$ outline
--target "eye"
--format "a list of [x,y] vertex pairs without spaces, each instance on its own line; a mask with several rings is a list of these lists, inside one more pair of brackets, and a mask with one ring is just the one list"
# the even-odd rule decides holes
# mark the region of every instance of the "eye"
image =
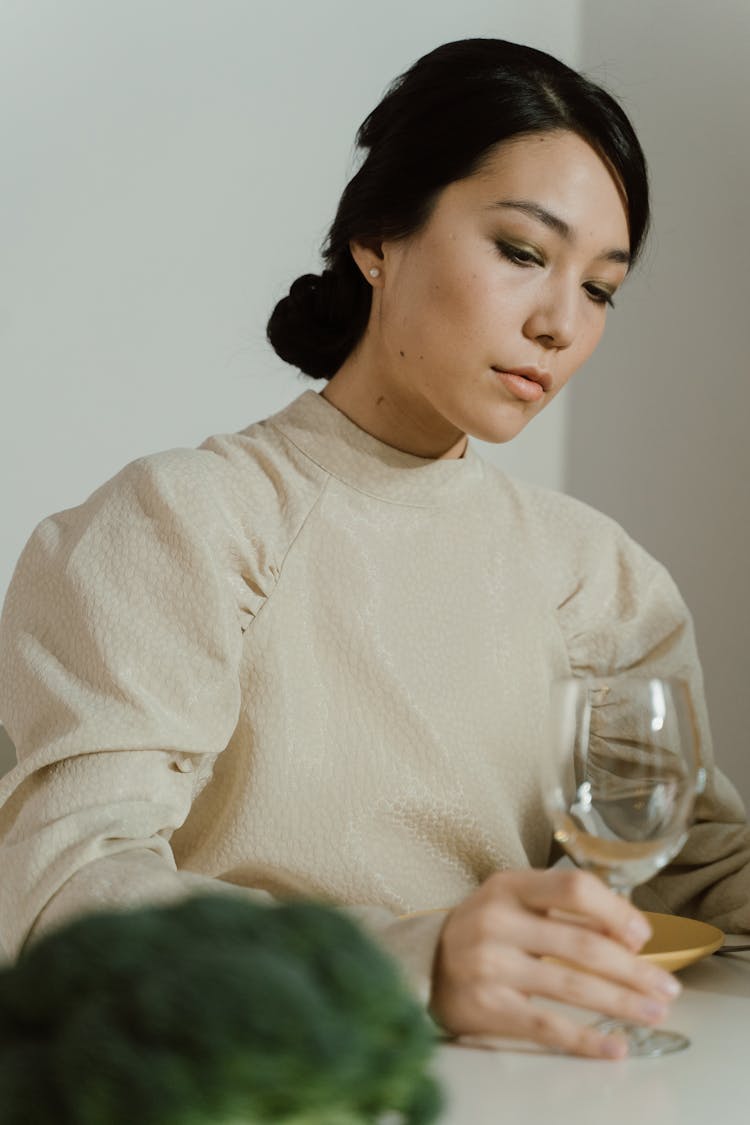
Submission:
[[[513,244],[497,238],[495,244],[501,256],[512,263],[522,267],[538,266],[543,267],[545,263],[543,258],[536,252]],[[585,291],[592,302],[596,304],[608,306],[614,308],[613,294],[607,289],[595,284],[590,283],[584,286]]]
[[502,257],[515,264],[520,266],[541,265],[545,264],[538,255],[534,252],[501,240],[496,240],[496,246]]
[[604,305],[605,304],[614,309],[613,294],[607,290],[594,285],[586,285],[584,288],[591,300],[595,303]]

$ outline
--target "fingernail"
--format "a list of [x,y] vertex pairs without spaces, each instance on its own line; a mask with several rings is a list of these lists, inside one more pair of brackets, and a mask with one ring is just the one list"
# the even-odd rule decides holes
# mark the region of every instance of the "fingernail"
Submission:
[[629,922],[626,929],[626,937],[628,942],[640,948],[651,936],[651,929],[647,921],[641,917],[636,917]]
[[672,975],[665,973],[660,973],[654,980],[654,986],[658,991],[671,998],[678,996],[682,990],[680,982]]
[[603,1039],[601,1046],[601,1053],[604,1057],[611,1058],[624,1058],[627,1054],[627,1043],[623,1036],[613,1035]]

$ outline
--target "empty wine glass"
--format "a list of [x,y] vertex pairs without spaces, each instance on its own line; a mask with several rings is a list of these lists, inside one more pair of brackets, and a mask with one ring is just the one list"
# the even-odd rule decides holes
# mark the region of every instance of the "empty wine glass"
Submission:
[[[688,684],[671,678],[642,678],[628,674],[595,679],[567,678],[552,683],[549,716],[550,769],[545,787],[545,799],[555,838],[578,866],[597,874],[614,892],[629,897],[633,888],[649,879],[676,855],[686,838],[692,819],[695,798],[703,783],[699,741]],[[628,1021],[605,1019],[595,1025],[602,1031],[625,1035],[632,1056],[656,1056],[689,1046],[688,1038],[675,1032],[645,1028]]]

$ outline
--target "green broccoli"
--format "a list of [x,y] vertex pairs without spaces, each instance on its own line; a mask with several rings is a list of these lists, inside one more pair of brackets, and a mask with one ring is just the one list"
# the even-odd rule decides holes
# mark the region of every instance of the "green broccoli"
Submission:
[[87,914],[41,939],[0,973],[0,1117],[3,1125],[371,1125],[377,1121],[423,1125],[436,1119],[440,1104],[438,1089],[427,1069],[435,1035],[421,1008],[406,990],[395,964],[348,918],[330,906],[303,901],[264,906],[233,895],[212,893],[189,898],[175,905]]

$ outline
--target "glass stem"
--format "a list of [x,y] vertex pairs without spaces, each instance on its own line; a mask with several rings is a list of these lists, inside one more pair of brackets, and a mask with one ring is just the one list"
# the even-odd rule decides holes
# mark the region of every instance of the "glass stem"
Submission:
[[629,901],[631,901],[633,887],[629,885],[624,885],[618,881],[613,883],[612,876],[612,872],[610,868],[601,868],[591,867],[590,870],[615,894]]

